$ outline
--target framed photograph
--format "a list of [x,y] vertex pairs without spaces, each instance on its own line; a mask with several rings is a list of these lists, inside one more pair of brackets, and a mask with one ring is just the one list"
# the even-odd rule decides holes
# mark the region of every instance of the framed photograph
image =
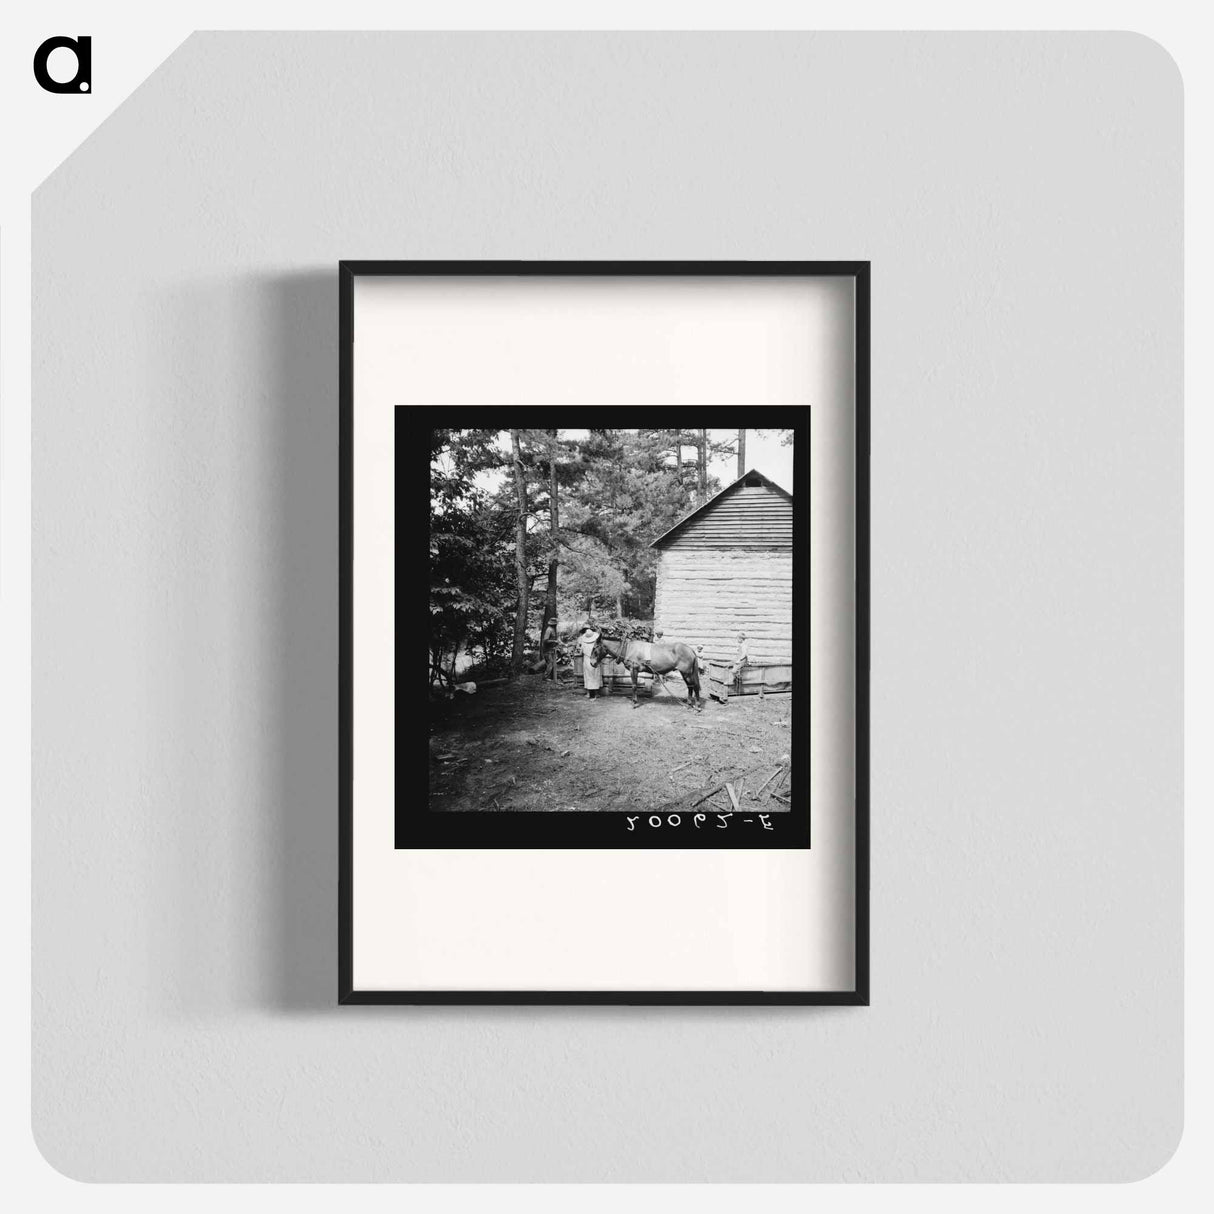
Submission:
[[340,263],[340,1003],[868,1004],[868,930],[869,266],[867,262],[384,262]]

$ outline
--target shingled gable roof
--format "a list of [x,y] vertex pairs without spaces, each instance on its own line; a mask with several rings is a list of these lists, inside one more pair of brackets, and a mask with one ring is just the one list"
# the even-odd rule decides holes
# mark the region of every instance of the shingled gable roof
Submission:
[[690,512],[671,528],[651,542],[650,548],[661,548],[679,534],[689,523],[700,515],[710,510],[727,496],[731,494],[752,477],[790,503],[794,500],[792,495],[758,471],[751,469],[721,490],[703,505]]

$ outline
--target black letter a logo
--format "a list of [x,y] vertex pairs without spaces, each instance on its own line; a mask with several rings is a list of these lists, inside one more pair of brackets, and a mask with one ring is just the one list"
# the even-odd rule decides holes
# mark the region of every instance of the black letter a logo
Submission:
[[[48,38],[36,50],[33,61],[33,71],[38,84],[48,92],[64,94],[73,93],[79,94],[91,92],[91,36],[80,36],[74,39],[63,36]],[[56,81],[47,73],[47,62],[51,53],[59,48],[66,48],[74,53],[77,63],[77,70],[73,79],[65,82]]]

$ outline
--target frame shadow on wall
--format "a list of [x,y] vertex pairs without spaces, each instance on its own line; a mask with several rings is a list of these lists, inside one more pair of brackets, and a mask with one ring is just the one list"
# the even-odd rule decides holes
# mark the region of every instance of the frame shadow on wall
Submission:
[[266,353],[271,362],[267,465],[278,468],[281,492],[271,496],[279,511],[272,524],[278,568],[274,581],[281,632],[275,663],[279,770],[270,816],[268,918],[263,935],[263,969],[273,1004],[285,1010],[327,1011],[336,1008],[337,941],[338,653],[338,418],[336,276],[334,270],[319,270],[273,279],[273,348]]

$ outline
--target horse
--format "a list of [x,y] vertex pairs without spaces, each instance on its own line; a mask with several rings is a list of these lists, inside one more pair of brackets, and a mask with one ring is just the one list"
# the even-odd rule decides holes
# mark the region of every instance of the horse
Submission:
[[620,641],[600,636],[592,648],[590,657],[591,665],[596,668],[607,655],[627,667],[631,675],[634,709],[638,707],[638,671],[645,669],[657,677],[678,670],[688,689],[685,705],[702,712],[702,703],[697,655],[689,646],[681,642],[659,643],[625,639]]

